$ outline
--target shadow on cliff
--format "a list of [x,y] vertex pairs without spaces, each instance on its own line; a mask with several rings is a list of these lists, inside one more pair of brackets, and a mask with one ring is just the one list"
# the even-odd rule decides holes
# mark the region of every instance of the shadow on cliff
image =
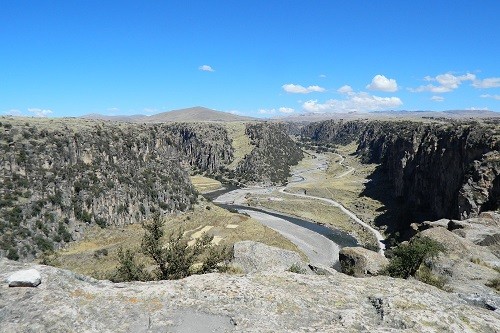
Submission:
[[382,229],[386,229],[385,234],[386,232],[389,246],[392,238],[401,241],[408,239],[414,235],[411,231],[410,224],[419,220],[424,220],[418,217],[405,204],[401,198],[397,198],[393,195],[394,189],[392,185],[392,181],[382,167],[378,166],[372,174],[367,177],[368,181],[365,185],[365,190],[359,195],[368,197],[380,202],[385,206],[376,212],[381,213],[374,220],[375,225]]

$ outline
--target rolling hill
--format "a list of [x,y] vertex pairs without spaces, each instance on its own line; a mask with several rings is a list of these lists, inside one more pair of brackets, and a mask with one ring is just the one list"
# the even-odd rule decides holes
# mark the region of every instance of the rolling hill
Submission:
[[152,123],[175,122],[226,122],[249,121],[258,120],[258,119],[249,117],[241,116],[229,113],[210,109],[198,106],[184,109],[173,110],[160,113],[150,116],[142,115],[122,116],[124,115],[113,116],[109,116],[97,114],[91,114],[83,116],[81,118],[92,119],[96,119],[108,121],[130,122],[141,123]]

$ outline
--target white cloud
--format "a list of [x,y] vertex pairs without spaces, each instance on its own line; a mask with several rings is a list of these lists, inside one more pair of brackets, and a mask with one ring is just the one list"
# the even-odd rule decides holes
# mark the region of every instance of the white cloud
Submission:
[[280,107],[278,110],[279,112],[284,113],[293,113],[295,110],[293,108],[285,107]]
[[343,94],[348,94],[348,95],[353,93],[353,91],[352,87],[348,85],[345,85],[341,87],[336,91]]
[[468,107],[470,108],[466,108],[466,110],[476,111],[480,110],[479,111],[489,110],[489,108],[487,107]]
[[261,114],[272,114],[276,113],[276,109],[260,109],[258,112]]
[[296,111],[292,108],[286,107],[281,107],[277,109],[273,108],[271,109],[260,109],[258,112],[261,114],[267,114],[271,115],[272,114],[276,114],[277,112],[284,113],[292,113]]
[[468,73],[464,75],[458,76],[448,73],[444,74],[440,74],[435,77],[426,76],[423,80],[430,82],[436,82],[440,85],[429,84],[420,86],[416,88],[410,88],[409,91],[414,92],[424,92],[443,93],[450,92],[458,88],[463,82],[468,81],[475,81],[477,77],[473,74]]
[[433,96],[432,95],[431,100],[438,102],[440,102],[444,101],[445,98],[441,96]]
[[289,93],[298,93],[305,94],[313,92],[324,92],[326,88],[319,87],[321,86],[314,85],[306,87],[300,85],[290,84],[286,84],[282,86],[283,90]]
[[400,106],[403,104],[400,98],[396,97],[382,97],[371,95],[365,92],[360,92],[358,93],[350,92],[345,100],[330,99],[324,103],[320,103],[316,100],[311,100],[304,102],[302,106],[305,111],[309,112],[318,113],[335,112],[339,113],[358,112],[363,112],[376,111]]
[[119,112],[120,111],[119,108],[115,107],[110,107],[112,108],[109,108],[106,110],[108,115],[117,115]]
[[203,66],[199,66],[198,69],[202,71],[213,72],[215,71],[211,66],[207,65],[201,65]]
[[52,111],[48,109],[32,108],[28,108],[28,112],[33,113],[35,117],[47,117],[50,113],[51,115]]
[[484,94],[479,96],[482,98],[491,98],[496,100],[500,100],[500,95],[497,94],[493,95],[488,94]]
[[20,110],[16,109],[11,109],[7,111],[2,112],[4,113],[3,114],[10,116],[23,116],[22,112]]
[[478,79],[476,80],[472,83],[473,87],[478,88],[495,88],[500,87],[500,77],[495,77],[493,78],[487,78],[482,80]]
[[324,74],[320,74],[319,77],[321,78],[325,78],[328,76]]
[[394,92],[398,90],[398,86],[396,80],[394,79],[389,79],[387,78],[383,75],[376,75],[372,80],[371,84],[370,84],[365,87],[370,90],[382,91],[387,92]]
[[159,113],[159,110],[155,108],[144,108],[142,112],[146,115],[151,115]]

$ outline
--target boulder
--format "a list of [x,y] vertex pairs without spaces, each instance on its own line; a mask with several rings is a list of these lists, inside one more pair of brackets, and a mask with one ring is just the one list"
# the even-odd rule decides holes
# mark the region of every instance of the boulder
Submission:
[[9,287],[37,287],[41,282],[41,276],[40,272],[35,269],[28,269],[26,270],[22,270],[15,272],[8,277],[7,280]]
[[342,273],[359,277],[374,275],[376,275],[388,264],[388,260],[382,255],[376,252],[360,247],[343,247],[339,253],[339,259]]
[[250,241],[242,241],[234,244],[234,257],[232,261],[232,264],[242,269],[244,273],[269,272],[281,272],[289,270],[293,266],[304,272],[311,272],[298,253],[291,251],[269,246],[258,242]]

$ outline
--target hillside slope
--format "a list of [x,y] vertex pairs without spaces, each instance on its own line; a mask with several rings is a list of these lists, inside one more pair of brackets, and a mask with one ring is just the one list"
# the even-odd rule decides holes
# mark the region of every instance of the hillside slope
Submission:
[[31,258],[37,253],[54,248],[79,237],[88,226],[96,223],[102,227],[122,225],[141,221],[157,210],[165,214],[189,209],[198,196],[189,179],[187,169],[194,169],[212,174],[231,161],[232,149],[224,129],[216,125],[190,125],[186,124],[156,125],[132,125],[73,119],[50,120],[44,119],[0,118],[0,232],[0,256],[6,255],[11,258]]
[[227,112],[218,111],[203,107],[198,106],[189,108],[168,111],[148,116],[139,114],[130,116],[121,115],[113,116],[109,116],[97,114],[90,114],[82,116],[81,118],[99,120],[121,122],[146,123],[178,122],[230,122],[253,121],[258,121],[258,119],[234,114]]

